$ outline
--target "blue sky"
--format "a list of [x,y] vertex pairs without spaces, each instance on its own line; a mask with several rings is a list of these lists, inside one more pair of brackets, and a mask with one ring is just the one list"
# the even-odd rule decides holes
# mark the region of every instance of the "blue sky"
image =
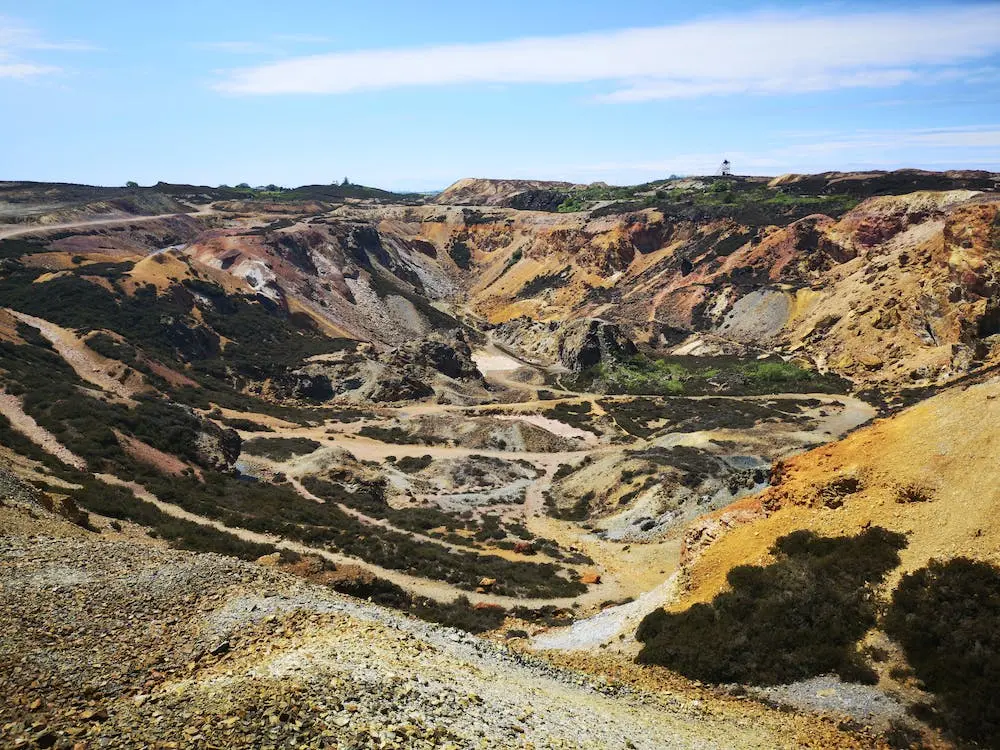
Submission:
[[634,183],[676,174],[710,173],[727,156],[737,173],[756,174],[872,168],[1000,168],[1000,2],[767,3],[721,2],[507,0],[503,3],[308,0],[223,2],[214,0],[139,3],[132,0],[0,0],[0,179],[56,180],[107,184],[169,182],[296,185],[342,179],[396,189],[435,189],[466,175]]

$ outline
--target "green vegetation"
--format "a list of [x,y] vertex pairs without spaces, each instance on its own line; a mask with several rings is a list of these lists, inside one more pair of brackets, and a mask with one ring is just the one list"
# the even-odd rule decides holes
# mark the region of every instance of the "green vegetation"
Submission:
[[926,567],[904,576],[893,595],[891,604],[883,624],[887,633],[900,644],[915,674],[936,697],[930,718],[962,739],[991,747],[1000,747],[1000,696],[995,688],[1000,682],[1000,569],[987,563],[959,558],[944,562],[934,560]]
[[507,613],[500,607],[481,609],[474,608],[466,597],[461,596],[448,603],[439,603],[434,600],[413,596],[397,585],[382,578],[367,579],[348,579],[336,580],[329,585],[338,592],[411,613],[415,616],[428,621],[478,634],[495,629],[503,623]]
[[0,260],[9,259],[15,259],[25,255],[30,255],[47,251],[47,244],[37,240],[9,239],[0,240]]
[[860,197],[843,194],[807,194],[805,184],[770,188],[764,183],[737,178],[697,178],[700,184],[681,187],[673,179],[628,186],[593,185],[570,191],[556,210],[560,212],[571,212],[592,209],[597,202],[612,202],[596,211],[595,215],[613,214],[655,207],[669,216],[685,216],[689,218],[733,218],[747,225],[783,224],[813,213],[820,213],[838,217],[858,204]]
[[311,439],[295,437],[288,438],[284,437],[275,437],[271,438],[263,437],[250,440],[244,442],[242,448],[244,452],[265,457],[277,461],[285,461],[297,455],[305,455],[313,452],[322,446],[320,442]]
[[588,401],[573,403],[562,401],[542,413],[547,418],[559,421],[580,429],[586,430],[599,435],[600,431],[593,424],[592,404]]
[[550,515],[554,518],[578,522],[586,520],[589,516],[591,504],[595,498],[595,492],[590,490],[578,498],[571,507],[564,509],[560,509],[550,503],[548,507]]
[[825,375],[779,359],[759,360],[742,360],[730,357],[702,357],[682,356],[652,357],[641,354],[624,361],[602,362],[571,379],[566,379],[568,387],[581,391],[596,390],[611,394],[656,395],[698,395],[715,394],[738,395],[764,395],[773,393],[806,392],[844,393],[849,383],[834,375]]
[[231,534],[206,526],[173,517],[162,512],[154,505],[138,498],[128,489],[99,482],[81,474],[76,480],[83,485],[81,489],[73,491],[71,496],[78,505],[88,511],[114,519],[131,521],[150,529],[152,535],[164,538],[175,548],[204,552],[210,552],[252,560],[276,551],[272,545],[260,544],[244,541]]
[[400,459],[396,464],[397,468],[405,473],[411,474],[416,473],[431,465],[433,458],[429,455],[424,455],[420,457],[406,456]]
[[572,269],[568,266],[559,271],[551,274],[542,274],[534,277],[526,282],[518,291],[515,296],[522,299],[533,297],[548,289],[553,289],[565,286],[569,283],[572,273]]
[[[103,355],[120,359],[144,373],[177,401],[206,409],[215,404],[236,410],[266,413],[296,421],[323,415],[319,412],[279,406],[240,392],[244,385],[281,375],[310,356],[354,347],[352,340],[326,338],[264,297],[228,295],[214,283],[195,279],[162,295],[152,286],[140,287],[132,297],[120,290],[115,293],[82,278],[92,266],[77,267],[71,274],[47,281],[42,295],[32,282],[41,271],[16,264],[11,268],[0,269],[0,295],[7,306],[51,321],[61,326],[83,331],[113,331],[124,339],[125,344],[102,332],[92,337],[87,344]],[[152,371],[145,357],[171,363],[199,385],[172,387]],[[211,301],[198,307],[202,320],[196,319],[196,294]],[[223,351],[220,335],[229,340]]]
[[461,239],[456,238],[452,238],[447,245],[448,254],[459,268],[466,269],[470,268],[470,262],[472,254],[466,242]]
[[647,438],[662,432],[687,432],[718,429],[748,429],[762,422],[795,422],[805,425],[809,421],[801,412],[818,405],[818,401],[806,398],[762,400],[745,400],[726,398],[713,398],[693,399],[681,397],[647,397],[626,400],[618,399],[602,399],[597,403],[615,419],[621,429],[636,437]]
[[108,358],[117,360],[135,368],[139,365],[137,350],[131,345],[126,342],[122,342],[103,332],[99,332],[86,339],[86,346],[99,354]]
[[638,660],[642,663],[663,665],[693,679],[711,682],[763,685],[783,684],[834,671],[847,681],[875,682],[875,675],[862,660],[856,644],[876,622],[876,604],[872,589],[900,562],[898,551],[905,547],[905,537],[875,526],[853,537],[821,537],[809,531],[798,531],[778,539],[771,551],[777,561],[765,567],[739,566],[728,572],[729,590],[717,595],[710,603],[699,603],[678,614],[656,609],[642,621],[635,637],[644,644]]
[[[235,528],[276,535],[308,544],[340,551],[383,566],[473,589],[484,575],[498,579],[496,590],[514,596],[570,596],[586,588],[560,575],[557,567],[550,564],[519,563],[488,555],[458,554],[435,544],[415,541],[410,535],[371,526],[342,511],[335,503],[320,504],[302,497],[287,486],[246,481],[203,465],[200,479],[192,475],[168,476],[130,457],[119,444],[114,429],[193,462],[199,460],[195,441],[201,426],[199,419],[183,408],[162,399],[143,398],[134,409],[81,394],[82,383],[64,361],[50,349],[39,345],[0,343],[0,356],[6,370],[5,385],[11,393],[22,394],[26,411],[71,450],[86,459],[91,469],[131,478],[162,500]],[[88,492],[80,504],[117,517],[137,517],[146,511],[131,494],[111,496],[111,508],[98,504],[104,495]],[[386,513],[392,520],[419,528],[455,520],[428,508]],[[333,484],[339,500],[364,510],[384,503],[377,487],[362,488],[352,494]],[[194,538],[197,528],[168,532],[188,546],[229,543],[226,537],[199,542]],[[167,520],[145,519],[162,527]]]
[[508,614],[529,622],[538,622],[549,626],[567,624],[573,620],[572,611],[549,606],[534,609],[518,606],[509,611],[499,606],[475,608],[464,595],[448,603],[440,603],[431,599],[413,596],[397,585],[382,578],[358,579],[337,579],[329,585],[338,592],[408,612],[421,619],[473,633],[483,633],[500,627]]
[[553,475],[553,481],[558,481],[571,475],[577,471],[589,465],[593,462],[593,457],[587,454],[581,462],[576,465],[566,464],[560,464],[557,468]]
[[648,183],[644,185],[632,186],[621,186],[591,185],[571,191],[565,199],[556,210],[563,213],[580,211],[585,210],[598,201],[624,201],[634,199],[640,193],[649,189],[652,183]]
[[817,212],[837,218],[860,203],[860,197],[844,194],[807,194],[803,185],[768,187],[764,183],[737,178],[699,178],[700,186],[676,187],[669,181],[640,185],[628,188],[613,188],[605,190],[596,200],[612,200],[616,202],[595,211],[594,215],[614,214],[646,208],[656,208],[669,217],[705,220],[716,218],[730,218],[748,226],[781,225]]
[[431,445],[447,443],[445,439],[429,435],[419,435],[409,433],[401,427],[395,426],[389,428],[373,425],[365,425],[359,429],[358,434],[381,442],[400,445],[413,444]]
[[351,493],[339,485],[309,476],[303,482],[308,490],[328,501],[322,505],[310,503],[321,511],[309,513],[313,529],[301,532],[289,531],[308,544],[333,540],[337,548],[382,566],[452,583],[473,590],[483,576],[497,579],[495,592],[524,597],[551,596],[571,596],[586,589],[583,585],[558,575],[559,569],[552,564],[512,562],[495,556],[453,551],[432,543],[417,541],[408,535],[367,525],[340,511],[335,503],[340,502],[366,514],[386,519],[396,526],[422,531],[439,526],[457,528],[457,519],[440,511],[425,508],[393,509],[385,502],[378,487],[368,486]]
[[242,418],[222,418],[220,421],[229,428],[246,432],[273,432],[272,428],[251,420]]

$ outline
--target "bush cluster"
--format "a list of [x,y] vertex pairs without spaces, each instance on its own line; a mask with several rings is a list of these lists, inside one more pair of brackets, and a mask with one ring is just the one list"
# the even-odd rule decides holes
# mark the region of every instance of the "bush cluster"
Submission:
[[322,446],[320,442],[308,438],[294,437],[262,437],[245,441],[242,447],[244,452],[265,457],[277,461],[285,461],[297,455],[306,455],[313,452]]

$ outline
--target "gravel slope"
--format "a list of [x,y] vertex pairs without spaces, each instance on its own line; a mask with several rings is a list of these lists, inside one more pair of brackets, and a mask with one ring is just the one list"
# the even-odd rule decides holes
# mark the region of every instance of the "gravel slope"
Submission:
[[[744,700],[713,703],[679,692],[657,692],[555,666],[477,637],[414,620],[376,606],[344,597],[273,570],[214,555],[198,555],[88,538],[5,536],[0,541],[0,689],[9,698],[0,704],[0,746],[35,745],[53,747],[299,747],[772,748],[817,745],[803,736],[803,721]],[[822,746],[866,746],[826,724]]]

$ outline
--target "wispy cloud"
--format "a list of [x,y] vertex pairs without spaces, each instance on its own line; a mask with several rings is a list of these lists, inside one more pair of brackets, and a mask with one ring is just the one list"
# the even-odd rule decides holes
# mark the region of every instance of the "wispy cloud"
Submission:
[[258,54],[272,52],[273,48],[269,45],[261,42],[247,41],[216,41],[195,44],[197,48],[232,54]]
[[890,169],[915,166],[1000,170],[1000,124],[971,126],[921,129],[867,130],[844,133],[825,132],[780,134],[785,142],[779,146],[754,150],[737,149],[723,153],[686,153],[653,160],[608,162],[578,166],[565,171],[568,178],[590,180],[609,175],[627,175],[633,181],[671,174],[711,174],[723,158],[729,158],[737,171],[744,174],[777,174],[783,172],[811,172],[850,169]]
[[61,67],[28,59],[38,52],[68,52],[95,51],[97,47],[78,40],[56,41],[48,40],[37,30],[14,19],[0,15],[0,78],[25,79],[60,72]]
[[226,72],[215,88],[232,94],[336,94],[397,87],[480,83],[535,84],[610,82],[615,88],[603,98],[613,101],[635,101],[750,91],[759,94],[792,93],[848,87],[886,87],[907,83],[938,68],[984,58],[1000,52],[1000,4],[950,6],[906,11],[815,15],[773,13],[711,19],[675,25],[553,37],[525,38],[499,42],[345,52],[292,58]]
[[194,46],[203,49],[231,54],[245,55],[250,54],[264,54],[273,55],[288,54],[288,50],[292,48],[321,44],[326,44],[331,41],[329,37],[311,34],[273,34],[261,40],[227,40],[196,43]]
[[0,63],[0,78],[4,78],[23,79],[60,71],[59,67],[33,64],[29,63]]

